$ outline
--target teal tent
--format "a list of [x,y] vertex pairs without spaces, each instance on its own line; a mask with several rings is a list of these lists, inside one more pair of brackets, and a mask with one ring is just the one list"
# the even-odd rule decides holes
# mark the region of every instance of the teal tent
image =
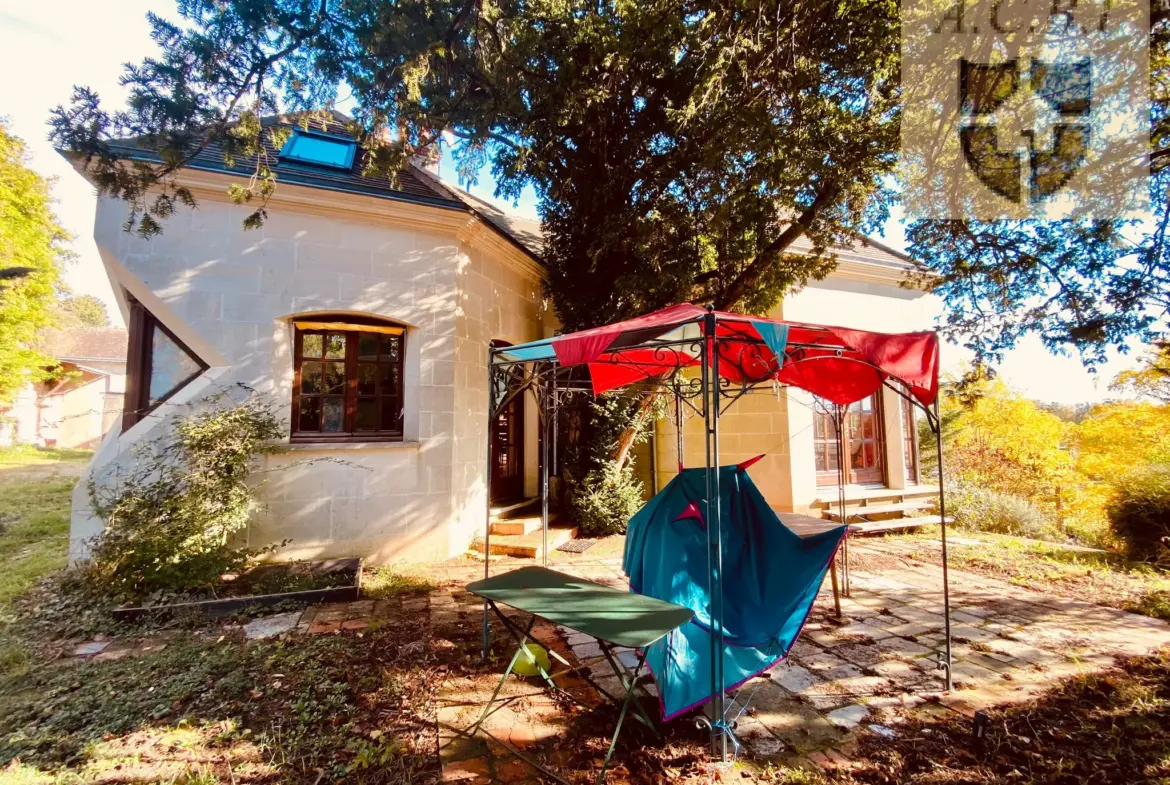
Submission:
[[[786,657],[798,637],[833,558],[848,529],[843,525],[803,539],[786,527],[768,504],[743,466],[725,466],[719,468],[719,513],[722,521],[723,682],[729,691]],[[624,562],[632,591],[684,606],[695,612],[695,618],[649,648],[646,661],[656,678],[664,719],[670,719],[711,699],[715,623],[710,591],[711,581],[708,553],[707,472],[705,468],[684,469],[629,521]]]

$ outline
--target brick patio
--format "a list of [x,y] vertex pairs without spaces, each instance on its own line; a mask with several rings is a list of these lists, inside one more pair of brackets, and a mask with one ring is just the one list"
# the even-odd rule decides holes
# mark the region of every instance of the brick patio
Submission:
[[[981,707],[1029,698],[1062,676],[1107,667],[1117,655],[1146,653],[1170,644],[1170,625],[1158,620],[1084,602],[1041,594],[973,573],[951,570],[954,693],[945,693],[937,661],[944,644],[940,567],[903,559],[898,567],[876,574],[854,571],[851,596],[842,600],[842,619],[835,618],[828,580],[788,661],[741,687],[740,698],[751,695],[750,708],[740,717],[737,731],[745,745],[740,758],[758,764],[768,761],[831,766],[847,761],[856,731],[894,734],[910,712],[971,714]],[[391,612],[428,613],[439,646],[452,631],[479,630],[483,605],[461,587],[483,575],[483,565],[464,558],[429,566],[426,571],[441,587],[428,596],[311,606],[303,612],[263,618],[243,628],[248,637],[359,632]],[[472,783],[538,781],[533,770],[487,738],[470,739],[459,733],[473,724],[499,677],[450,678],[438,699],[439,750],[444,780]],[[555,738],[581,714],[528,681],[511,678],[485,728],[493,737],[522,750]],[[597,646],[586,637],[540,623],[533,631],[537,640],[577,663],[594,659]],[[591,559],[585,554],[555,568],[609,585],[626,587],[619,558]],[[158,640],[133,643],[88,642],[70,651],[75,660],[142,655],[165,644]],[[894,552],[897,546],[878,540],[853,542],[854,554]],[[568,679],[563,686],[588,703],[598,698],[580,679]],[[604,662],[596,662],[593,672],[612,693],[620,690]],[[556,766],[559,752],[550,745],[541,746],[542,759]],[[492,567],[501,572],[527,562],[506,560]],[[622,781],[620,768],[611,781]]]

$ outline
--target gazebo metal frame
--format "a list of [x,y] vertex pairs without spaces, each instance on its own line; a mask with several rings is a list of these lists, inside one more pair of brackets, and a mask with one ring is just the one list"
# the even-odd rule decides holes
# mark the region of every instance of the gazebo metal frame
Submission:
[[[735,366],[737,382],[720,374],[721,363],[735,362],[721,348],[729,344],[762,345],[762,340],[747,329],[738,329],[751,323],[751,318],[719,313],[708,307],[700,334],[671,339],[649,338],[625,349],[614,349],[600,362],[622,364],[624,352],[652,349],[655,374],[642,381],[641,395],[669,395],[675,404],[679,462],[683,455],[683,405],[703,420],[709,513],[714,524],[708,527],[708,587],[713,619],[723,619],[722,520],[719,507],[720,417],[743,396],[764,391],[773,394],[792,385],[779,384],[768,375],[753,377],[747,362]],[[547,564],[549,511],[550,431],[555,442],[560,407],[568,395],[594,395],[589,376],[579,365],[562,365],[555,356],[539,359],[507,359],[507,354],[520,347],[489,347],[488,370],[487,471],[485,482],[484,576],[491,576],[491,510],[490,489],[492,465],[491,436],[493,422],[504,407],[528,390],[533,395],[539,417],[541,452],[540,480],[543,558]],[[938,459],[941,556],[945,628],[945,649],[938,662],[948,691],[953,688],[951,669],[952,657],[946,514],[939,396],[927,407],[875,364],[865,363],[880,373],[883,385],[924,413],[934,437]],[[731,727],[725,720],[727,706],[722,653],[724,646],[722,630],[716,625],[712,639],[712,709],[709,724],[713,754],[726,761],[729,737],[735,743]],[[849,404],[831,404],[836,440],[839,505],[842,525],[849,525],[846,504],[846,470],[843,438]],[[786,343],[783,362],[817,362],[828,349],[835,358],[843,355],[840,346],[805,341]],[[848,535],[842,545],[844,594],[849,597]],[[483,651],[486,658],[489,648],[489,614],[485,603],[483,622]],[[835,597],[839,597],[836,558],[830,571]],[[644,354],[633,363],[644,369],[648,366]],[[730,328],[732,335],[719,335],[719,327]],[[800,325],[803,330],[819,329],[812,325]],[[697,367],[698,375],[685,373]]]

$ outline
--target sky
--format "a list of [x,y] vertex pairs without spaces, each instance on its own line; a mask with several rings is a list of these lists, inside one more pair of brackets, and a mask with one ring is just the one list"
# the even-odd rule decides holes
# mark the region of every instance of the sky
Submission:
[[[95,197],[92,187],[53,150],[46,139],[48,115],[54,106],[67,102],[74,84],[92,87],[106,100],[121,103],[125,95],[118,83],[123,63],[136,61],[155,52],[145,15],[150,9],[164,16],[175,16],[173,1],[118,0],[96,4],[91,0],[0,0],[0,73],[7,75],[0,82],[0,116],[6,117],[10,131],[26,142],[31,168],[54,181],[55,209],[62,225],[73,235],[72,248],[77,258],[65,272],[65,281],[76,294],[93,294],[105,302],[116,324],[120,317],[92,237]],[[1037,400],[1074,404],[1114,397],[1107,387],[1116,372],[1137,365],[1136,355],[1123,356],[1112,352],[1107,363],[1091,374],[1076,357],[1052,355],[1035,337],[1022,340],[997,369],[1008,385]],[[968,352],[956,346],[947,346],[943,354],[944,368],[955,369],[971,358]],[[886,227],[883,242],[896,248],[903,248],[902,227],[895,215]],[[471,190],[482,198],[493,200],[491,174],[486,172]],[[514,209],[535,217],[535,200],[529,192]],[[441,166],[443,176],[454,181],[454,167],[448,156]]]

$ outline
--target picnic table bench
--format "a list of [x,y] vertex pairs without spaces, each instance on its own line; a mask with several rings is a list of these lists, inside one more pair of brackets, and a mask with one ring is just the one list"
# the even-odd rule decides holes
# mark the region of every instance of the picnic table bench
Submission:
[[[483,712],[469,732],[473,736],[491,712],[499,692],[521,657],[525,657],[551,689],[578,700],[557,686],[553,674],[544,668],[528,650],[527,645],[533,627],[539,618],[595,638],[605,659],[626,692],[610,744],[597,783],[603,781],[623,724],[629,712],[657,733],[655,723],[635,695],[635,687],[646,658],[646,648],[692,619],[694,613],[690,609],[657,599],[613,588],[538,566],[527,566],[468,584],[466,590],[481,597],[517,642],[517,649]],[[612,650],[616,646],[640,650],[635,668],[627,669]],[[500,610],[501,603],[531,616],[526,627],[521,627]],[[616,703],[620,700],[600,686],[584,671],[581,676],[604,696]],[[544,773],[563,782],[561,778],[509,747],[511,751]],[[580,671],[558,653],[550,650],[549,654],[571,671]]]

